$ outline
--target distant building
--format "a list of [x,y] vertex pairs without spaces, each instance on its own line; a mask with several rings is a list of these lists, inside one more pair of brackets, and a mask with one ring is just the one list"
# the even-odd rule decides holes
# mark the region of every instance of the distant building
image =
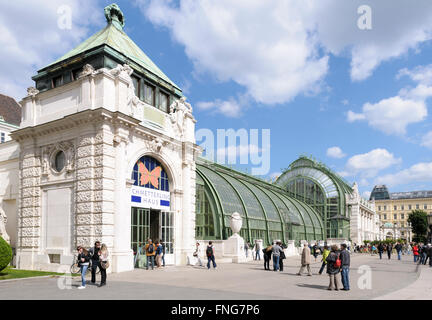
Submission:
[[21,106],[12,98],[8,96],[0,94],[0,144],[11,140],[10,136],[10,132],[18,129],[21,121]]
[[414,210],[422,210],[432,215],[432,191],[421,191],[399,192],[390,193],[385,185],[376,185],[371,194],[370,199],[375,201],[377,212],[380,216],[380,219],[385,229],[385,238],[396,238],[411,239],[412,235],[411,229],[407,221],[409,214]]

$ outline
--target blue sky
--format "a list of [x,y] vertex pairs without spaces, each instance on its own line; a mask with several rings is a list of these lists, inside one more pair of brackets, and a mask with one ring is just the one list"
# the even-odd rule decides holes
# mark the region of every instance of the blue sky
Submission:
[[[365,197],[377,182],[389,185],[391,192],[432,189],[432,125],[430,113],[430,98],[432,94],[432,3],[418,0],[414,6],[400,1],[352,1],[343,3],[331,0],[298,2],[289,0],[249,1],[138,0],[134,1],[117,1],[126,18],[125,31],[168,76],[181,87],[194,109],[198,129],[271,129],[271,148],[262,152],[271,152],[270,170],[266,177],[275,177],[301,154],[311,155],[323,162],[350,182],[357,181]],[[32,85],[30,76],[105,26],[102,8],[112,1],[38,1],[29,5],[22,1],[7,5],[0,15],[0,28],[6,36],[0,42],[6,50],[0,52],[1,67],[6,71],[0,74],[0,91],[18,98],[24,96],[26,87]],[[72,8],[72,29],[56,30],[58,7],[65,4]],[[365,4],[371,8],[372,30],[361,30],[358,26],[358,7]],[[44,16],[31,25],[22,23],[39,14]],[[21,21],[22,26],[12,26],[11,21]],[[260,149],[260,145],[251,147],[250,153]],[[252,166],[237,165],[242,169]]]

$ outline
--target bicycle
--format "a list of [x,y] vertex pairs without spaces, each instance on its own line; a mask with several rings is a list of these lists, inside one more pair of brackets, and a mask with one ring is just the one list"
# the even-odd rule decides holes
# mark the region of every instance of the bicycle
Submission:
[[[80,269],[81,270],[78,264],[78,256],[76,255],[74,255],[73,262],[70,268],[71,275],[72,274],[76,274],[80,273]],[[92,262],[91,262],[92,260],[90,258],[89,265],[89,266],[86,272],[86,274],[90,272],[91,272]],[[96,268],[96,274],[99,274],[100,272],[100,268],[98,265]]]

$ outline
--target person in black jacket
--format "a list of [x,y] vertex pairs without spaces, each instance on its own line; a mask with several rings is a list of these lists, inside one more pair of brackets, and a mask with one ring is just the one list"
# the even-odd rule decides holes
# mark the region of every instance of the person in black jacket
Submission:
[[378,247],[378,251],[380,259],[382,259],[382,255],[384,250],[384,245],[381,243],[379,243]]
[[270,268],[269,266],[272,254],[272,246],[270,245],[262,250],[263,252],[264,262],[264,266],[265,270],[270,270]]
[[341,275],[343,287],[342,291],[343,290],[348,291],[350,290],[349,279],[350,257],[350,255],[347,249],[347,245],[345,244],[341,244],[341,250],[340,254],[341,264]]
[[398,256],[398,260],[401,260],[402,246],[398,241],[397,244],[395,246],[396,251]]
[[388,258],[389,259],[391,259],[391,256],[393,248],[391,244],[389,244],[391,243],[387,244],[387,249],[386,247]]
[[86,285],[86,281],[85,277],[89,266],[90,257],[88,251],[84,248],[80,246],[78,248],[77,246],[78,256],[78,266],[80,267],[81,277],[82,282],[80,287],[77,288],[79,289],[85,289]]
[[327,272],[329,275],[330,282],[329,285],[328,290],[339,290],[340,284],[339,286],[338,276],[337,276],[340,271],[340,267],[335,267],[335,263],[339,256],[338,248],[335,244],[331,246],[331,251],[326,260],[327,262]]
[[283,249],[284,249],[287,247],[283,245],[282,242],[279,242],[277,243],[282,249],[280,253],[279,266],[280,273],[281,272],[283,271],[283,260],[286,259],[285,253],[284,253]]
[[90,248],[89,251],[91,258],[91,283],[94,284],[96,283],[96,270],[99,266],[100,269],[99,252],[100,248],[101,250],[101,243],[98,241],[96,241],[93,248]]

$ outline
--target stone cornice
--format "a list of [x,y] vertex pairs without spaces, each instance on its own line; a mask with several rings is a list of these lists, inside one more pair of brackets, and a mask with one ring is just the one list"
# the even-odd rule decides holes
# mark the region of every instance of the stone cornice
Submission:
[[95,124],[107,122],[114,123],[130,128],[136,127],[139,123],[139,120],[133,118],[120,112],[112,112],[103,108],[98,108],[98,109],[82,111],[65,117],[61,119],[59,119],[33,127],[29,127],[17,130],[11,133],[11,137],[18,142],[30,138],[53,134],[87,124],[95,125]]

